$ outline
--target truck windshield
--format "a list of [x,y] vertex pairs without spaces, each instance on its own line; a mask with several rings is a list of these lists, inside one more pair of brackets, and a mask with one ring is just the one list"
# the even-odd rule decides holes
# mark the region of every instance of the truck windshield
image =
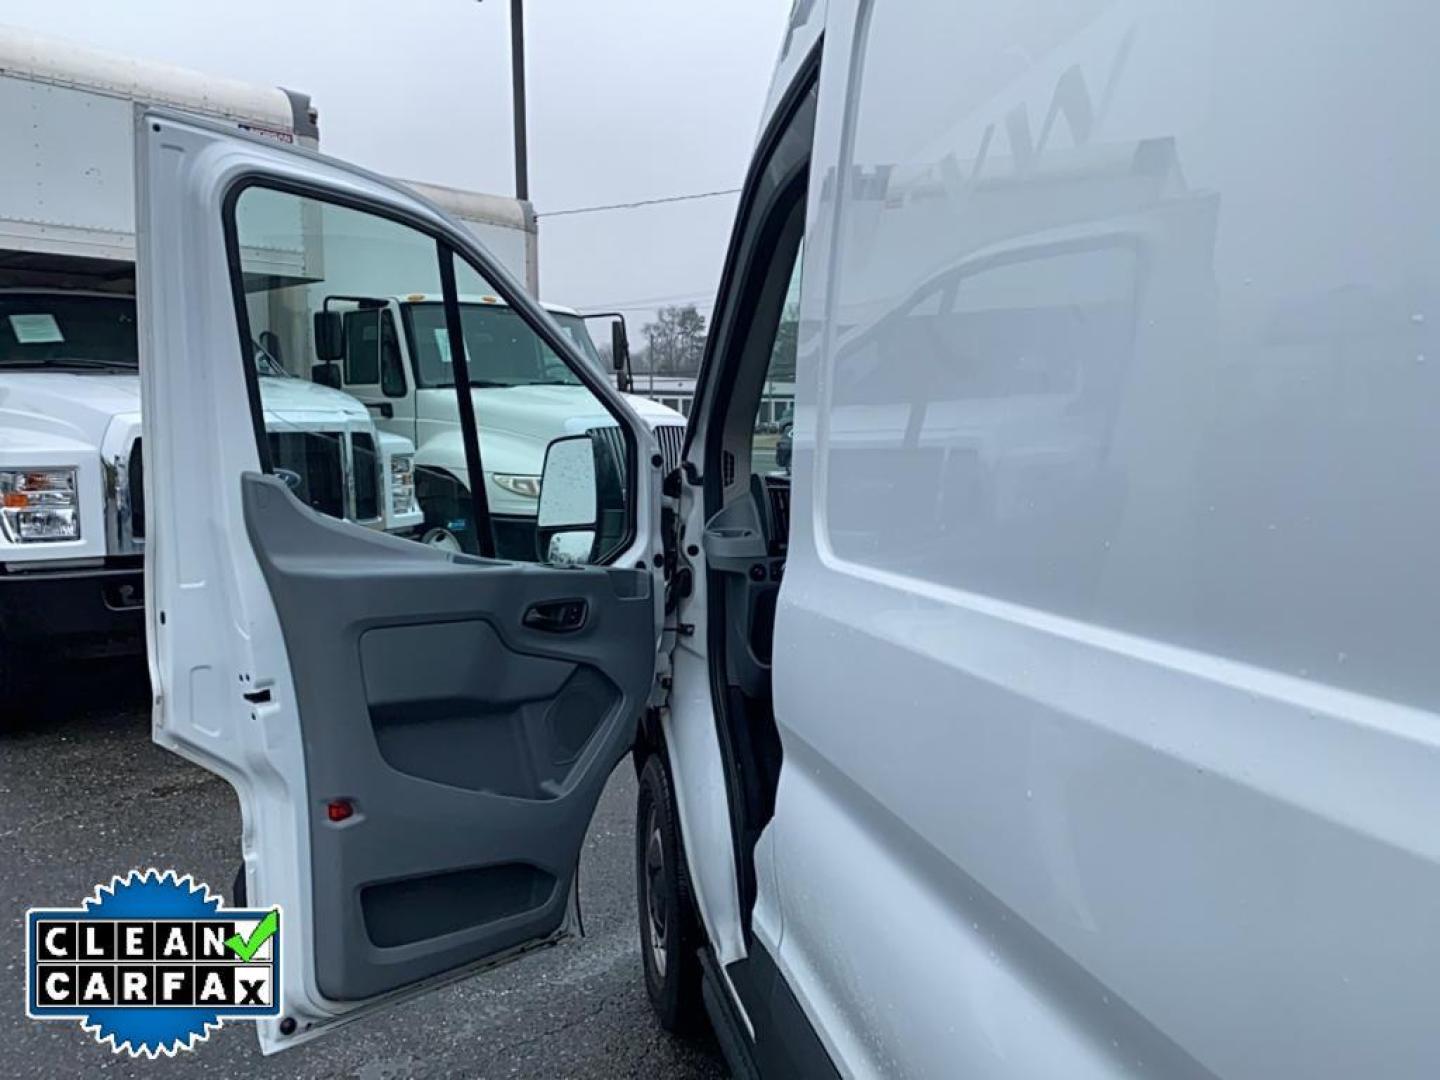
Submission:
[[0,367],[92,367],[137,369],[138,353],[135,302],[131,297],[32,293],[24,294],[0,294]]
[[[462,304],[460,310],[471,384],[477,387],[507,387],[529,385],[581,385],[577,376],[510,308],[498,305]],[[404,304],[404,324],[410,350],[415,359],[417,383],[426,387],[451,387],[455,383],[443,306],[437,302]],[[553,317],[584,358],[599,373],[602,363],[582,320],[576,315],[557,314]]]

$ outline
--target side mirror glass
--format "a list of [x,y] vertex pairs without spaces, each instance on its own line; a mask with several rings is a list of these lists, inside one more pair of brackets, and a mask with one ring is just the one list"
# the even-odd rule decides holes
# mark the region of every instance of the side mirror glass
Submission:
[[549,443],[544,461],[537,517],[537,534],[538,554],[543,561],[565,565],[592,561],[597,532],[598,504],[598,478],[594,443],[587,434],[557,438]]
[[317,358],[325,362],[333,362],[342,359],[344,352],[343,327],[340,314],[334,311],[323,310],[314,312],[314,345]]

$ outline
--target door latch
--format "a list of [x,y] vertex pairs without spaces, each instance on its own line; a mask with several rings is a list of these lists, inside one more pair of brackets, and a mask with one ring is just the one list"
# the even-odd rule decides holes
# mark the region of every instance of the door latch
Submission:
[[581,599],[567,599],[535,603],[530,606],[523,617],[522,624],[528,628],[544,632],[559,633],[573,632],[583,627],[588,617],[588,601]]

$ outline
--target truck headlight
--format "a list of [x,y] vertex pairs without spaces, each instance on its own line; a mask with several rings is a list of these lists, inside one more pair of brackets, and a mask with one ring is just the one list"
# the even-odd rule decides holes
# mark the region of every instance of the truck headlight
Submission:
[[541,477],[532,475],[502,474],[492,474],[492,478],[499,487],[515,495],[529,499],[538,499],[541,486]]
[[394,454],[390,459],[389,477],[391,505],[393,514],[404,514],[414,512],[417,508],[415,491],[414,460],[412,454]]
[[77,498],[76,472],[75,468],[0,470],[0,530],[9,541],[16,543],[67,541],[80,539],[80,525]]

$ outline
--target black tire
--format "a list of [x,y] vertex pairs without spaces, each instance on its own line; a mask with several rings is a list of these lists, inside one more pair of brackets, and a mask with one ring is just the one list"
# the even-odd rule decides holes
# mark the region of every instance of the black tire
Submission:
[[691,895],[669,773],[662,751],[649,755],[641,771],[637,801],[636,836],[637,907],[642,963],[649,1000],[663,1029],[676,1035],[693,1036],[705,1030],[706,1018],[701,992],[702,970],[698,951],[704,939]]
[[[417,476],[417,498],[424,516],[424,523],[415,535],[416,539],[429,543],[438,532],[451,536],[461,552],[474,555],[480,553],[473,523],[469,519],[469,508],[462,509],[459,495],[465,491],[453,478],[423,473]],[[451,526],[462,520],[464,525]]]

